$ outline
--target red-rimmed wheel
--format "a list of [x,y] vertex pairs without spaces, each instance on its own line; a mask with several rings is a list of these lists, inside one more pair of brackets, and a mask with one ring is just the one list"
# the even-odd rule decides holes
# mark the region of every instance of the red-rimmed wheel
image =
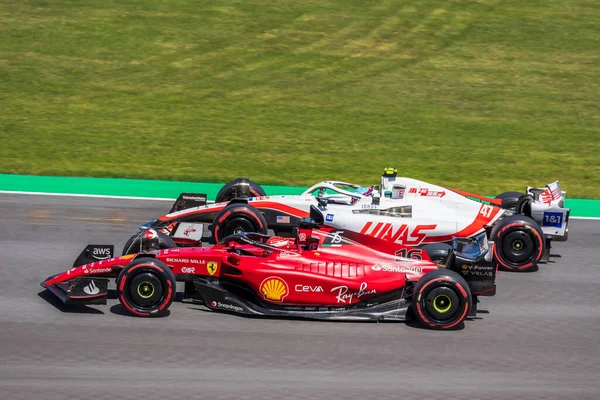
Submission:
[[167,309],[173,302],[176,292],[176,282],[175,277],[170,268],[160,261],[153,258],[143,257],[135,260],[126,266],[121,272],[118,278],[118,296],[120,301],[128,311],[135,315],[143,317],[149,317],[156,316]]
[[523,215],[511,215],[500,220],[492,231],[491,238],[495,243],[494,250],[494,257],[496,261],[502,269],[510,271],[529,272],[537,270],[537,264],[542,257],[545,246],[545,242],[543,234],[538,224],[532,219]]
[[423,275],[413,288],[412,303],[414,313],[422,324],[431,329],[450,329],[455,327],[465,319],[472,303],[472,298],[470,289],[466,281],[461,276],[454,272],[449,270],[436,270]]
[[268,228],[266,220],[259,210],[245,203],[233,203],[224,208],[215,218],[212,229],[213,238],[217,242],[223,238],[233,234],[247,232],[257,232],[263,234],[268,234]]

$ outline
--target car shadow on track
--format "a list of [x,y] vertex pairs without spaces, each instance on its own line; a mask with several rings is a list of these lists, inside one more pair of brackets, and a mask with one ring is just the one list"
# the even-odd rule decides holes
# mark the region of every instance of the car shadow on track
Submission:
[[[110,312],[117,315],[122,316],[128,317],[141,318],[135,315],[130,312],[120,303],[110,306]],[[169,309],[167,309],[152,317],[155,318],[163,318],[169,316],[171,312]],[[118,295],[116,290],[108,290],[108,298],[113,299],[118,299]],[[174,299],[174,302],[180,302],[183,297],[183,292],[177,292]]]
[[[137,318],[143,318],[138,316],[134,315],[126,309],[121,303],[113,305],[110,309],[110,312],[117,315],[126,317]],[[153,318],[164,318],[169,316],[170,314],[170,310],[163,310],[163,311],[152,317]]]
[[[371,324],[375,323],[380,324],[403,324],[411,328],[423,330],[432,330],[422,324],[412,313],[410,308],[407,314],[407,320],[405,321],[386,320],[380,321],[363,321],[323,320],[299,317],[277,316],[252,315],[240,314],[225,310],[214,311],[197,304],[187,304],[189,309],[206,313],[228,314],[234,317],[239,317],[249,319],[285,320],[292,321],[300,321],[324,323],[351,324],[363,323],[364,324]],[[460,331],[473,322],[477,320],[483,320],[484,318],[476,316],[477,317],[469,317],[466,319],[467,323],[463,322],[452,328],[444,330],[451,331]],[[477,310],[477,314],[489,314],[489,311],[485,310]]]
[[38,293],[38,296],[62,312],[67,313],[92,314],[104,314],[104,312],[95,308],[85,305],[75,305],[65,304],[48,290],[44,288],[44,290]]

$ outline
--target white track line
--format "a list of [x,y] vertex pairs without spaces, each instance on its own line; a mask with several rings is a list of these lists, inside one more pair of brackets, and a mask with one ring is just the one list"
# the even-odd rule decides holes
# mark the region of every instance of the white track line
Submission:
[[[12,191],[0,190],[0,193],[13,194],[41,195],[46,196],[54,196],[77,197],[102,198],[117,199],[145,200],[165,201],[169,201],[173,202],[177,200],[176,198],[156,198],[146,197],[124,196],[104,195],[82,194],[60,193],[42,192]],[[592,220],[596,220],[600,221],[600,217],[586,217],[570,216],[569,219]],[[207,201],[207,204],[211,204],[215,201]]]
[[50,196],[80,197],[103,198],[122,199],[145,200],[170,201],[175,201],[177,198],[150,198],[146,197],[124,196],[105,195],[83,194],[61,193],[39,192],[15,191],[10,191],[0,190],[0,193],[15,194],[37,195]]
[[[52,196],[75,197],[99,198],[118,199],[145,200],[166,201],[173,202],[177,200],[177,198],[159,198],[147,197],[125,196],[106,195],[88,194],[61,193],[43,192],[16,191],[15,191],[0,190],[0,194],[20,194],[33,195]],[[208,204],[214,203],[214,201],[207,201]]]

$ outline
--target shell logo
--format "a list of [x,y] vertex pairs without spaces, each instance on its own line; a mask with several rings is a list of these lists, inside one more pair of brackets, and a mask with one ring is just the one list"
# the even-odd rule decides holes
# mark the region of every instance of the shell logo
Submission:
[[265,299],[271,301],[282,302],[285,297],[289,294],[288,284],[282,279],[278,277],[267,277],[261,284],[259,289]]

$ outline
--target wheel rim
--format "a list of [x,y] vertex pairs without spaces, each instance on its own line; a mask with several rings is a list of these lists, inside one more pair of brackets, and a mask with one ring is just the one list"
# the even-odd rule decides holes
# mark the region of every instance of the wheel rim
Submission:
[[154,294],[155,290],[154,286],[151,282],[145,281],[139,284],[138,285],[137,292],[140,297],[144,299],[148,299],[149,298]]
[[461,307],[461,302],[460,298],[453,288],[446,286],[439,286],[433,288],[422,297],[424,303],[424,307],[430,319],[439,324],[446,324],[453,321],[457,316]]
[[141,272],[132,278],[129,285],[128,296],[133,306],[141,310],[151,310],[160,304],[164,296],[164,285],[161,279],[154,272]]
[[436,311],[437,312],[443,314],[449,311],[452,306],[452,302],[450,298],[445,294],[438,294],[433,300],[433,306]]
[[508,233],[503,239],[502,252],[505,259],[509,262],[515,264],[521,264],[530,261],[534,255],[535,251],[535,245],[531,236],[522,230],[517,230]]
[[232,234],[237,234],[247,232],[255,232],[256,230],[252,222],[245,218],[235,218],[227,223],[223,230],[224,237],[228,236]]

